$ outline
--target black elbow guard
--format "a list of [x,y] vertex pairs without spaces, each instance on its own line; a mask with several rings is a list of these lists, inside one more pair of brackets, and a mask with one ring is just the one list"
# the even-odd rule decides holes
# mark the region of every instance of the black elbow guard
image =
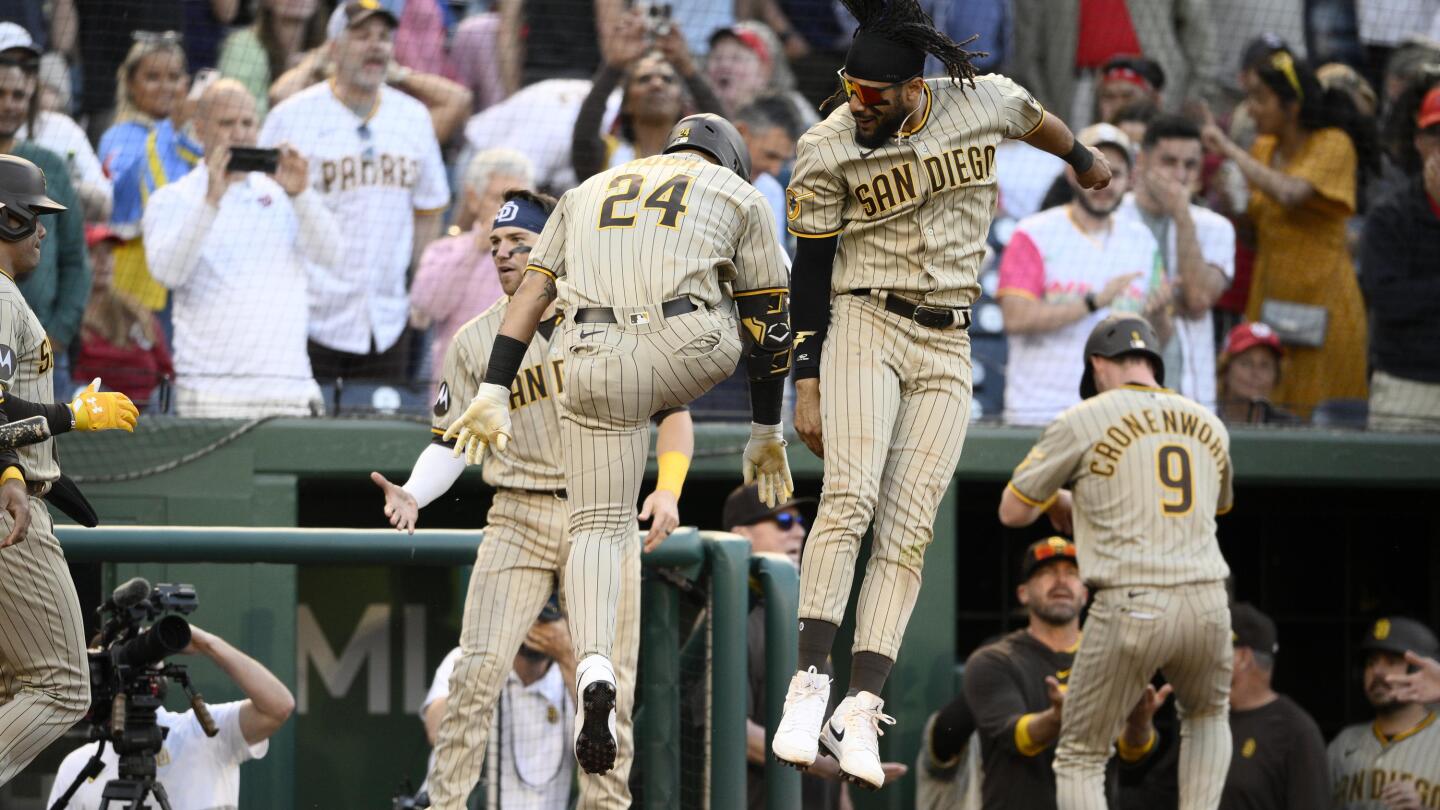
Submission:
[[753,381],[762,381],[784,377],[789,372],[793,337],[789,314],[789,290],[783,287],[763,290],[736,292],[735,299],[741,322],[750,338],[751,345],[747,358],[748,378]]

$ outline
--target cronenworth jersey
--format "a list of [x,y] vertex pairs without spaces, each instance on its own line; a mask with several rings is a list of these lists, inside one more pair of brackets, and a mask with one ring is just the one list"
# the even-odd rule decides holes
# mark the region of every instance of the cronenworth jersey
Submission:
[[1390,806],[1379,798],[1385,786],[1394,781],[1409,781],[1414,785],[1423,808],[1440,808],[1440,723],[1435,712],[1430,712],[1415,728],[1392,737],[1383,736],[1371,723],[1356,724],[1343,729],[1328,747],[1329,772],[1333,787],[1333,807],[1337,810],[1387,810]]
[[[47,333],[9,275],[0,272],[0,387],[5,394],[34,403],[46,404],[54,402],[53,374],[54,360]],[[17,455],[27,481],[33,483],[54,481],[61,475],[54,438],[16,449]]]
[[[551,338],[558,319],[542,321],[527,350],[511,388],[510,402],[512,426],[510,443],[505,453],[496,453],[487,445],[482,466],[482,479],[492,487],[543,490],[557,490],[565,487],[558,412],[555,400],[564,385],[562,356],[551,353]],[[456,333],[446,353],[433,411],[432,432],[438,439],[471,402],[484,376],[492,348],[510,299],[503,298],[464,325]]]
[[996,149],[1003,139],[1027,137],[1041,125],[1045,112],[1028,91],[1004,76],[990,74],[959,84],[947,78],[926,80],[922,105],[896,136],[877,149],[866,149],[855,143],[856,124],[847,106],[843,104],[799,139],[795,166],[787,192],[788,230],[800,237],[840,236],[831,289],[836,295],[858,289],[889,290],[933,305],[968,306],[979,296],[978,272],[997,201]]
[[[789,287],[789,262],[780,246],[774,215],[761,193],[738,175],[695,154],[682,152],[639,159],[595,175],[562,197],[531,254],[528,267],[542,269],[557,279],[560,310],[568,312],[578,307],[642,307],[685,296],[711,309],[729,309],[727,284],[736,292]],[[644,266],[636,266],[636,256],[644,256]]]
[[1215,414],[1194,401],[1166,389],[1127,384],[1088,399],[1066,410],[1049,426],[1013,475],[1009,487],[1025,503],[1043,507],[1064,485],[1073,487],[1075,540],[1080,570],[1092,589],[1138,585],[1169,586],[1224,580],[1230,572],[1217,543],[1215,517],[1231,509],[1233,494],[1228,432]]

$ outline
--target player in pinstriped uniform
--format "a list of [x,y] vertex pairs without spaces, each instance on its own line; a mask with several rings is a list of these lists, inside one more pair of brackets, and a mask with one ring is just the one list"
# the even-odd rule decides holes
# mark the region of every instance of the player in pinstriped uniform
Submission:
[[[462,656],[455,668],[428,784],[433,808],[461,808],[478,780],[496,699],[515,654],[543,604],[560,584],[568,557],[567,508],[556,398],[564,387],[563,359],[550,350],[559,315],[548,313],[526,355],[510,396],[515,441],[506,454],[487,454],[481,475],[496,491],[466,597],[461,642]],[[466,466],[441,437],[477,389],[508,302],[504,298],[458,330],[447,351],[434,409],[434,443],[423,453],[405,487],[397,487],[376,473],[371,475],[386,494],[386,514],[398,529],[413,531],[418,509],[446,492]],[[635,547],[622,562],[626,572],[617,606],[615,671],[621,688],[617,711],[617,768],[601,776],[582,774],[580,808],[608,809],[629,807],[628,774],[633,748],[630,719],[639,630],[638,577],[640,548]],[[507,295],[516,292],[527,256],[555,201],[529,192],[511,191],[497,215],[489,238],[498,274]],[[674,503],[679,491],[658,490],[646,500],[646,517],[655,514],[651,540],[658,540],[679,522]],[[675,411],[663,419],[659,444],[661,455],[678,446],[687,457],[693,444],[688,413]]]
[[1118,727],[1158,669],[1173,687],[1182,728],[1179,770],[1180,810],[1214,810],[1218,805],[1230,763],[1232,743],[1228,720],[1232,657],[1229,610],[1224,581],[1230,572],[1217,543],[1215,516],[1229,510],[1233,501],[1229,435],[1216,415],[1197,403],[1163,388],[1164,368],[1154,331],[1142,317],[1116,313],[1097,325],[1086,344],[1080,403],[1066,410],[1050,425],[1014,473],[1002,496],[999,515],[1005,526],[1027,526],[1047,512],[1061,528],[1073,524],[1081,570],[1094,596],[1070,681],[1055,760],[1058,810],[1105,810],[1104,771]]
[[634,543],[635,502],[644,468],[644,429],[650,413],[691,402],[733,372],[743,353],[736,315],[750,337],[752,432],[741,462],[746,482],[757,481],[762,500],[772,505],[789,499],[792,488],[780,421],[784,377],[789,368],[788,263],[780,247],[773,215],[760,192],[749,184],[748,151],[736,128],[718,116],[700,113],[677,122],[664,154],[636,160],[594,176],[565,195],[533,251],[527,273],[500,328],[482,386],[467,410],[447,431],[469,455],[489,444],[504,453],[510,427],[504,400],[542,311],[557,300],[565,317],[559,341],[566,367],[566,384],[560,400],[567,483],[571,501],[571,563],[566,570],[581,716],[577,722],[576,755],[583,769],[600,773],[612,767],[615,679],[611,672],[615,595],[626,577],[619,564]]
[[1359,649],[1364,656],[1363,686],[1376,715],[1374,722],[1351,725],[1342,730],[1328,746],[1329,775],[1333,788],[1334,810],[1419,810],[1423,808],[1440,808],[1440,725],[1435,712],[1425,705],[1398,696],[1392,678],[1414,668],[1405,658],[1408,651],[1420,656],[1435,656],[1440,650],[1435,634],[1423,624],[1407,617],[1393,616],[1376,620],[1368,629]]
[[[1004,76],[976,76],[970,53],[938,32],[915,0],[845,0],[861,24],[840,74],[847,102],[801,137],[787,197],[789,230],[800,238],[794,269],[796,344],[796,431],[825,463],[824,493],[801,575],[799,664],[771,750],[783,761],[807,768],[822,743],[836,754],[848,778],[875,789],[884,783],[877,748],[880,723],[891,723],[879,695],[896,656],[920,587],[924,550],[931,541],[936,510],[959,458],[970,413],[969,306],[980,293],[977,274],[997,198],[995,148],[1006,138],[1021,139],[1073,162],[1083,185],[1104,186],[1110,175],[1103,155],[1077,142],[1063,122],[1046,114],[1029,93]],[[830,682],[820,673],[849,600],[861,537],[872,524],[875,538],[857,609],[854,654],[847,697],[823,724]],[[927,52],[942,60],[950,78],[926,81],[921,76]]]
[[[0,450],[0,638],[0,786],[8,782],[37,755],[81,719],[91,703],[83,623],[75,589],[47,507],[42,501],[61,475],[56,444],[50,439],[15,450]],[[138,411],[124,394],[97,391],[98,379],[69,406],[53,402],[53,353],[44,328],[15,284],[36,268],[46,230],[38,217],[66,209],[46,196],[43,171],[23,158],[0,154],[0,423],[39,414],[45,416],[53,435],[73,430],[133,429]]]

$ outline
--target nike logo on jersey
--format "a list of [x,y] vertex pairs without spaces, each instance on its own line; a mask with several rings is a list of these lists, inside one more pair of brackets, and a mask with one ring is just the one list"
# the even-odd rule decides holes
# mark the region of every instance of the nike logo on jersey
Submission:
[[1142,595],[1145,595],[1149,591],[1139,590],[1132,590],[1127,592],[1127,598],[1135,598]]
[[604,329],[598,329],[588,332],[581,332],[579,336],[581,340],[588,339],[592,337],[603,333]]

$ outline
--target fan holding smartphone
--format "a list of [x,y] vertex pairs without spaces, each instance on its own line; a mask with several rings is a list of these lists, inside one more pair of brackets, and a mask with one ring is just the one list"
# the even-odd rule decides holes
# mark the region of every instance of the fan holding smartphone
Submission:
[[152,196],[142,219],[146,250],[153,276],[174,292],[175,407],[181,415],[214,418],[254,418],[273,415],[307,416],[322,409],[320,391],[311,374],[306,337],[308,317],[306,260],[326,266],[338,260],[342,244],[334,217],[310,184],[308,160],[286,142],[273,149],[255,149],[257,130],[255,101],[243,85],[233,79],[218,79],[198,99],[194,127],[206,153],[203,163]]

